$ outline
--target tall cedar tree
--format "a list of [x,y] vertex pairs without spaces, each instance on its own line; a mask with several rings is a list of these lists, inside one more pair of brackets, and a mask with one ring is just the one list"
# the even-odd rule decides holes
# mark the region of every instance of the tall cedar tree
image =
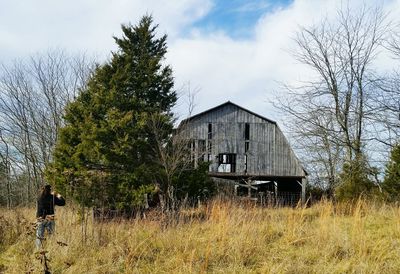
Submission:
[[394,201],[399,201],[400,199],[400,144],[399,142],[392,150],[390,159],[386,167],[386,169],[384,181],[382,187],[385,192],[387,195],[389,200]]
[[78,98],[66,107],[65,126],[61,129],[59,139],[55,149],[53,163],[47,168],[47,179],[55,182],[60,189],[72,196],[83,205],[128,208],[141,202],[144,192],[148,191],[153,178],[152,173],[158,168],[153,158],[152,147],[152,132],[147,127],[149,117],[155,113],[163,115],[167,118],[163,128],[173,129],[171,109],[177,100],[170,66],[162,64],[167,50],[166,35],[156,38],[157,25],[153,25],[152,16],[144,16],[136,26],[122,25],[123,37],[119,38],[114,37],[118,50],[112,54],[111,61],[97,68],[88,83],[88,88],[82,91]]

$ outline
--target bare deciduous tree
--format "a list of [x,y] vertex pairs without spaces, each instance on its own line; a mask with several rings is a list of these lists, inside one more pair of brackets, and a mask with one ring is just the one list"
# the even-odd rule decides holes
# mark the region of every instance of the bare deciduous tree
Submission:
[[313,71],[315,78],[299,87],[287,87],[289,100],[280,100],[279,108],[291,117],[292,121],[289,125],[299,146],[309,153],[309,165],[318,171],[318,176],[330,189],[334,186],[337,180],[336,176],[344,161],[350,161],[365,153],[365,149],[375,137],[373,129],[370,125],[376,116],[376,110],[379,106],[375,98],[379,92],[375,85],[379,79],[374,70],[373,64],[377,57],[382,43],[387,37],[390,25],[381,9],[369,9],[365,7],[356,11],[348,7],[344,7],[338,11],[337,16],[334,21],[325,20],[321,24],[310,27],[303,27],[298,31],[294,40],[297,46],[293,53],[296,59]]
[[[379,88],[383,90],[383,93],[378,99],[380,103],[381,107],[378,118],[380,122],[384,125],[385,130],[384,134],[384,138],[381,138],[382,142],[390,146],[392,146],[398,142],[400,138],[400,71],[397,69],[393,70],[393,74],[384,78],[385,81],[380,82]],[[397,25],[394,29],[388,43],[387,47],[394,57],[395,60],[400,61],[400,35],[399,33],[400,25]]]
[[3,130],[3,142],[5,146],[0,147],[0,151],[4,154],[6,148],[14,153],[9,153],[9,160],[15,171],[14,177],[18,176],[27,178],[20,192],[26,193],[26,200],[31,200],[35,195],[37,189],[43,181],[43,168],[50,161],[52,150],[57,140],[57,132],[63,122],[63,114],[65,105],[76,96],[80,89],[84,88],[86,81],[94,67],[94,63],[85,56],[70,56],[60,50],[56,50],[33,56],[29,59],[16,61],[9,65],[0,65],[0,126]]
[[[178,128],[172,132],[170,128],[171,122],[169,121],[170,117],[157,113],[153,113],[149,118],[149,128],[154,138],[154,144],[153,148],[157,164],[161,166],[162,174],[158,181],[162,183],[161,188],[164,197],[162,197],[161,201],[163,209],[169,210],[177,207],[174,187],[173,182],[174,177],[179,177],[183,171],[193,167],[195,154],[193,155],[190,138],[184,133],[186,128],[186,122],[181,122]],[[189,82],[186,91],[187,98],[188,116],[190,117],[195,107],[195,97],[198,92],[198,89],[192,90]]]

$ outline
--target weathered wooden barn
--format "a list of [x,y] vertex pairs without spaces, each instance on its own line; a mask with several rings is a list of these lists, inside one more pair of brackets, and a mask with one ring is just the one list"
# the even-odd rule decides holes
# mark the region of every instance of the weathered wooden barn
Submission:
[[306,173],[276,122],[255,113],[229,101],[225,103],[195,115],[181,122],[180,127],[185,133],[186,138],[190,138],[190,147],[195,165],[200,161],[209,161],[209,175],[213,177],[230,183],[237,194],[265,203],[271,201],[289,204],[297,203],[301,198],[304,202],[305,195]]

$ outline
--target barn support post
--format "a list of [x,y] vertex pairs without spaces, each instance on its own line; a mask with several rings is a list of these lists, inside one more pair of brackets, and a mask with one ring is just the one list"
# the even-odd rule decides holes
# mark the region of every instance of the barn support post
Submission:
[[301,199],[302,205],[305,205],[306,201],[306,192],[307,178],[305,177],[303,178],[302,178],[301,182],[302,188]]
[[251,180],[247,180],[246,183],[248,187],[248,198],[251,198]]
[[297,180],[297,182],[301,187],[301,191],[300,200],[302,205],[305,205],[305,198],[306,182],[306,178],[302,178],[301,180]]

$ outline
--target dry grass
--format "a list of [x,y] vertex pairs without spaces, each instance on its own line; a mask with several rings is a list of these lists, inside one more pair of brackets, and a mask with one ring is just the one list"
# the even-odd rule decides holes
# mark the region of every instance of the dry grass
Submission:
[[[81,224],[75,211],[68,207],[57,209],[56,235],[46,240],[45,246],[49,259],[52,273],[400,273],[400,208],[396,206],[377,204],[360,201],[354,205],[346,204],[335,205],[326,201],[309,208],[282,208],[276,209],[242,206],[226,202],[215,201],[207,207],[182,212],[177,219],[158,217],[153,219],[102,223],[93,223],[90,219],[87,225],[85,239]],[[34,209],[20,209],[9,211],[1,209],[0,222],[0,272],[9,273],[41,273],[42,268],[39,260],[35,259],[34,235],[29,221],[34,220]]]

